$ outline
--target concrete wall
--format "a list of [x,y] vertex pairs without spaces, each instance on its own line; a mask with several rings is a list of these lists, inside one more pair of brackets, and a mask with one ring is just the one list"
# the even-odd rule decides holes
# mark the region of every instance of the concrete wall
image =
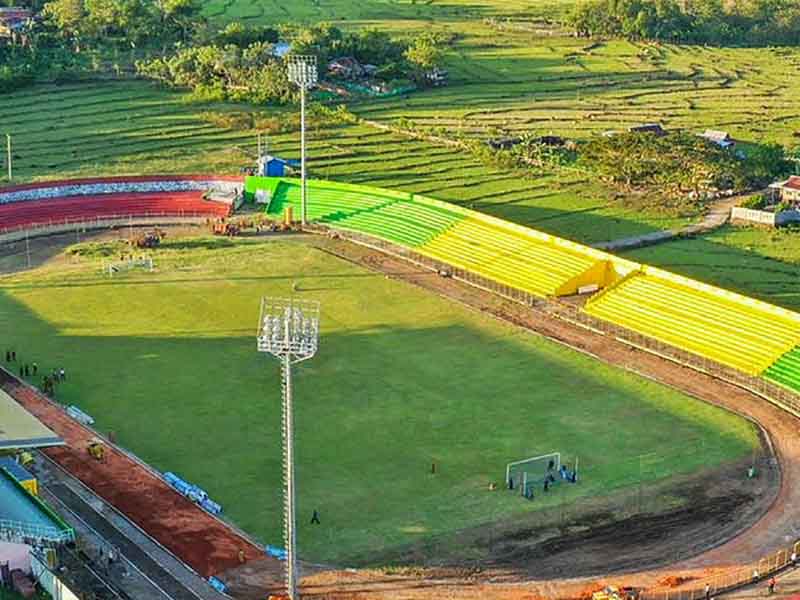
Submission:
[[796,210],[790,210],[777,213],[766,211],[741,207],[733,207],[731,215],[732,220],[737,220],[766,225],[774,227],[794,222],[800,222],[800,211]]
[[45,564],[34,555],[31,555],[31,561],[32,573],[34,577],[47,592],[51,595],[54,600],[80,600],[79,596],[63,584],[52,572],[48,570]]

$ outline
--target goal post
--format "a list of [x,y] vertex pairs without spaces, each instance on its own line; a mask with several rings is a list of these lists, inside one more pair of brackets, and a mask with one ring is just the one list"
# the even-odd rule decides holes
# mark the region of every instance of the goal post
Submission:
[[552,475],[557,477],[561,467],[561,456],[560,452],[555,452],[508,463],[506,469],[506,477],[505,481],[508,488],[522,486],[523,494],[527,486],[535,483],[544,482],[548,475]]
[[144,258],[130,259],[108,264],[104,267],[109,277],[113,277],[115,273],[118,273],[136,268],[141,268],[150,271],[154,271],[154,264],[151,257],[142,257]]

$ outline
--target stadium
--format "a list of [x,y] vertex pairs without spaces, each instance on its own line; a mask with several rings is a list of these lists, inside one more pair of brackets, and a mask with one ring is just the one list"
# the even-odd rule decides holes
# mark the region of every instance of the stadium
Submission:
[[[110,538],[135,571],[136,535],[176,564],[165,574],[140,570],[164,596],[260,598],[282,594],[287,561],[285,487],[286,368],[292,379],[296,481],[296,536],[300,594],[309,598],[576,598],[595,592],[660,600],[722,594],[781,573],[795,554],[798,453],[795,443],[800,400],[800,315],[789,310],[422,194],[310,178],[305,206],[300,178],[201,174],[73,179],[0,187],[0,238],[4,245],[0,301],[3,351],[2,389],[9,403],[43,428],[35,465],[35,475],[63,493],[51,502],[74,526],[55,516],[58,531],[89,530],[101,537],[106,526],[76,497],[91,498],[117,516]],[[287,368],[263,354],[283,355],[265,328],[262,297],[319,307],[318,341],[291,351],[300,364]],[[24,445],[8,442],[14,456]]]

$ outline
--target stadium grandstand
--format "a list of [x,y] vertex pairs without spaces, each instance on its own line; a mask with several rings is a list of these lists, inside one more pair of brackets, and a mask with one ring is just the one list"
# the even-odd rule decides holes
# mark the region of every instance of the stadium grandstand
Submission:
[[[760,301],[630,261],[471,210],[418,195],[342,183],[311,181],[309,185],[309,219],[336,229],[367,235],[409,248],[422,255],[501,284],[543,298],[597,292],[586,301],[584,313],[752,376],[763,377],[800,392],[800,346],[800,315]],[[248,177],[244,185],[248,197],[266,200],[267,213],[280,214],[290,206],[299,215],[301,198],[300,181],[286,178]]]

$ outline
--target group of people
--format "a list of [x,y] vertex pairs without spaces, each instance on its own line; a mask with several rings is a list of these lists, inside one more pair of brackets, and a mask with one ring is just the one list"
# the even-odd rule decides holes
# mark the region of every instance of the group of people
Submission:
[[[55,384],[66,381],[66,370],[62,367],[57,369],[53,369],[51,373],[42,376],[42,390],[47,394],[54,395],[55,391]],[[33,361],[29,363],[20,362],[18,370],[20,378],[37,377],[39,372],[39,367],[37,362]],[[6,363],[17,363],[17,358],[16,351],[7,349],[5,355]]]

